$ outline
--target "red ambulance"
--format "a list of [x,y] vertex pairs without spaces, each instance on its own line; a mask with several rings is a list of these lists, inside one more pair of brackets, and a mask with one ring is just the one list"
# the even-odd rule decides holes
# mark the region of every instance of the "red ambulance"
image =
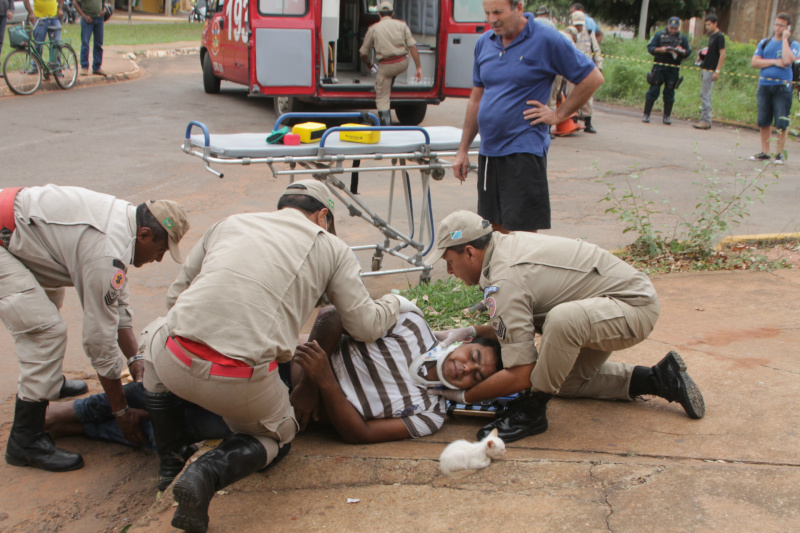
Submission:
[[[368,27],[379,20],[377,9],[379,0],[209,0],[200,54],[203,71],[204,90],[208,93],[219,93],[221,79],[247,86],[249,94],[273,97],[277,114],[300,110],[312,104],[338,105],[357,108],[375,108],[374,78],[360,59],[359,50]],[[417,43],[423,74],[422,82],[415,81],[413,59],[407,72],[397,77],[392,90],[392,107],[401,124],[416,125],[423,121],[428,104],[437,104],[449,96],[468,97],[471,89],[474,44],[486,28],[482,0],[394,0],[394,17],[407,22]]]

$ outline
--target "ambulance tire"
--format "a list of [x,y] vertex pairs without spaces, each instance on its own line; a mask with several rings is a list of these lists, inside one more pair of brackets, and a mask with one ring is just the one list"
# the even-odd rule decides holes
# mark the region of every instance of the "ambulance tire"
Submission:
[[396,115],[399,121],[402,125],[413,126],[419,125],[424,119],[427,109],[427,104],[422,103],[420,104],[398,104],[394,109]]
[[295,112],[301,112],[304,108],[303,103],[296,98],[290,97],[273,97],[274,107],[274,111],[277,118],[286,113]]
[[203,85],[205,93],[212,94],[218,94],[220,91],[221,79],[214,74],[209,54],[207,52],[203,59]]

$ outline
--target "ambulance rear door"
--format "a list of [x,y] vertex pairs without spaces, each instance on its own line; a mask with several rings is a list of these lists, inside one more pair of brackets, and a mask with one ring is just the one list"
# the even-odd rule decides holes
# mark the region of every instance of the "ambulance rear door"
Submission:
[[442,0],[441,19],[441,27],[438,50],[445,55],[439,58],[439,63],[443,69],[443,78],[441,92],[443,96],[453,96],[468,97],[473,86],[472,80],[475,45],[478,39],[485,31],[487,27],[482,0]]
[[252,4],[250,11],[252,34],[252,51],[250,75],[250,92],[273,96],[296,96],[313,94],[316,90],[315,75],[315,59],[318,52],[315,18],[319,16],[319,0],[249,0]]
[[219,78],[247,85],[249,78],[249,56],[247,22],[247,10],[248,0],[215,0],[209,4],[212,15],[210,22],[210,36],[207,48],[210,56],[213,71]]

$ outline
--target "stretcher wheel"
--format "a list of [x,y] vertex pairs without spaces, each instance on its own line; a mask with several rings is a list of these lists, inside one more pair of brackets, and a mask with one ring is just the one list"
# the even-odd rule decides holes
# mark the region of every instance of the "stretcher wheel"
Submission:
[[431,176],[433,179],[438,181],[443,179],[445,174],[445,170],[440,168],[432,169]]
[[372,259],[372,263],[371,268],[373,272],[380,271],[382,267],[382,261],[383,257],[381,256],[374,256]]

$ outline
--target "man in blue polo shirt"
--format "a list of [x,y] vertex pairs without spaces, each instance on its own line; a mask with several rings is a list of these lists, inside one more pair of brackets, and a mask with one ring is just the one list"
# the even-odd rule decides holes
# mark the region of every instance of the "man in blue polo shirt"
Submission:
[[[478,214],[491,222],[495,231],[535,231],[550,228],[550,210],[546,168],[549,143],[549,127],[564,121],[583,105],[603,82],[603,77],[590,58],[578,50],[556,30],[534,22],[534,17],[524,12],[521,0],[483,0],[483,6],[491,31],[481,36],[476,44],[472,91],[468,105],[461,142],[453,166],[455,177],[464,182],[469,169],[468,149],[477,134],[482,135],[478,165]],[[560,74],[577,87],[556,111],[546,106],[555,77]]]
[[760,129],[762,151],[749,159],[756,161],[768,161],[770,157],[770,142],[772,126],[778,129],[777,148],[773,163],[783,165],[784,161],[783,153],[790,116],[792,101],[792,64],[800,54],[800,44],[796,41],[791,41],[791,16],[786,13],[779,13],[776,17],[773,37],[761,40],[751,60],[752,67],[761,69],[757,94],[758,115],[757,122]]

